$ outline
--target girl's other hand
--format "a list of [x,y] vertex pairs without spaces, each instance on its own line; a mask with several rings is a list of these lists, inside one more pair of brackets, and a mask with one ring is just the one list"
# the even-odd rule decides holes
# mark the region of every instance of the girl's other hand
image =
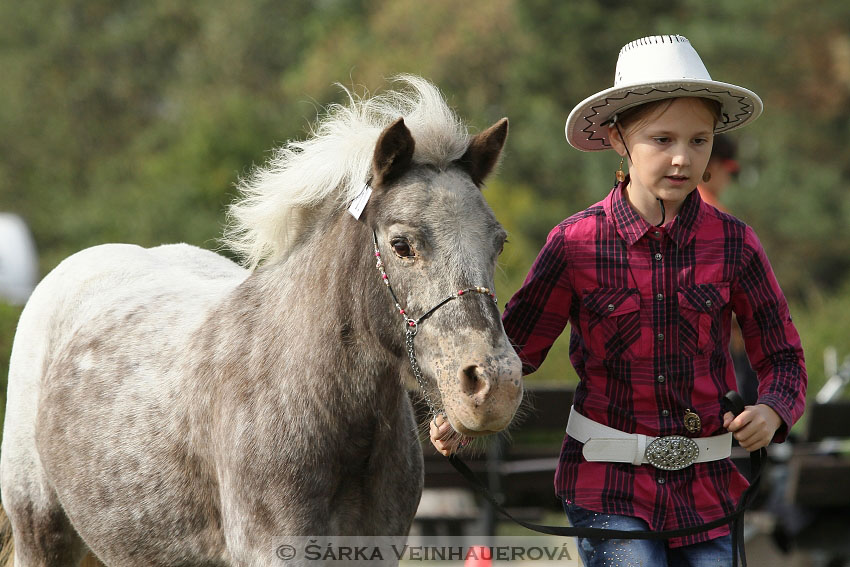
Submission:
[[736,417],[730,412],[725,412],[723,425],[728,431],[732,432],[734,437],[745,450],[752,452],[767,446],[782,423],[780,416],[771,408],[763,403],[753,406],[746,406],[743,412]]

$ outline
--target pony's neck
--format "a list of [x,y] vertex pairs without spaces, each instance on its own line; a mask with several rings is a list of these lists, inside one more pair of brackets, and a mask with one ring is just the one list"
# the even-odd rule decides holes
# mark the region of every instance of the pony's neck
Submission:
[[375,267],[371,230],[345,213],[328,212],[310,232],[297,241],[289,255],[281,263],[261,269],[252,276],[261,290],[266,304],[274,307],[275,316],[291,329],[295,325],[296,333],[286,333],[295,342],[312,351],[310,358],[326,388],[367,395],[387,395],[393,399],[400,390],[400,364],[405,362],[403,344],[403,321],[394,311],[391,301]]
[[[188,416],[212,445],[219,428],[248,427],[248,432],[273,432],[282,455],[299,435],[321,435],[322,441],[312,451],[325,457],[334,454],[344,461],[360,462],[374,453],[371,440],[386,439],[403,423],[412,423],[407,395],[400,378],[404,355],[401,319],[394,312],[375,268],[371,232],[362,224],[336,214],[297,242],[284,261],[258,269],[233,291],[198,330],[193,340],[205,356],[192,362],[192,374],[198,377]],[[352,431],[357,432],[358,443],[352,443]]]

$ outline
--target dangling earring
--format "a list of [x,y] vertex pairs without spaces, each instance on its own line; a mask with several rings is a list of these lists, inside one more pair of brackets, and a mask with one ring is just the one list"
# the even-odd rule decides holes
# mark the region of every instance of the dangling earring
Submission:
[[708,182],[709,182],[711,178],[711,174],[709,171],[705,171],[702,177],[702,180],[707,183]]
[[615,172],[615,176],[616,180],[620,183],[624,182],[625,180],[626,175],[622,169],[624,161],[624,158],[621,158],[621,162],[620,162],[618,170]]

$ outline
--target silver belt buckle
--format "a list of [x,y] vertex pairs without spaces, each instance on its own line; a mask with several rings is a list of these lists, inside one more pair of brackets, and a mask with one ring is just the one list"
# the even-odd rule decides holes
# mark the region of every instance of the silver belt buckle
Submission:
[[656,468],[664,470],[681,470],[695,463],[699,456],[699,447],[693,439],[677,435],[656,438],[646,447],[645,459]]

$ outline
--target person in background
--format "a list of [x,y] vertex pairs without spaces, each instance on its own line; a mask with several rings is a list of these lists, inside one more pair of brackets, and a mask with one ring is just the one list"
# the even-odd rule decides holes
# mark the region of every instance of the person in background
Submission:
[[739,165],[736,159],[737,153],[737,144],[730,136],[723,134],[717,134],[714,138],[710,158],[704,174],[697,187],[703,201],[723,212],[729,212],[720,202],[721,197],[727,188],[730,182],[739,173]]
[[[697,187],[703,201],[723,212],[730,212],[719,201],[730,183],[737,175],[740,169],[737,160],[737,144],[730,136],[723,134],[717,134],[714,139],[711,155],[703,178]],[[758,395],[758,381],[757,376],[748,359],[740,327],[736,319],[732,326],[730,349],[739,392],[746,404],[751,405],[756,402]]]
[[38,272],[38,257],[34,241],[26,222],[17,214],[0,212],[0,300],[13,305],[24,305],[32,292],[37,282]]

